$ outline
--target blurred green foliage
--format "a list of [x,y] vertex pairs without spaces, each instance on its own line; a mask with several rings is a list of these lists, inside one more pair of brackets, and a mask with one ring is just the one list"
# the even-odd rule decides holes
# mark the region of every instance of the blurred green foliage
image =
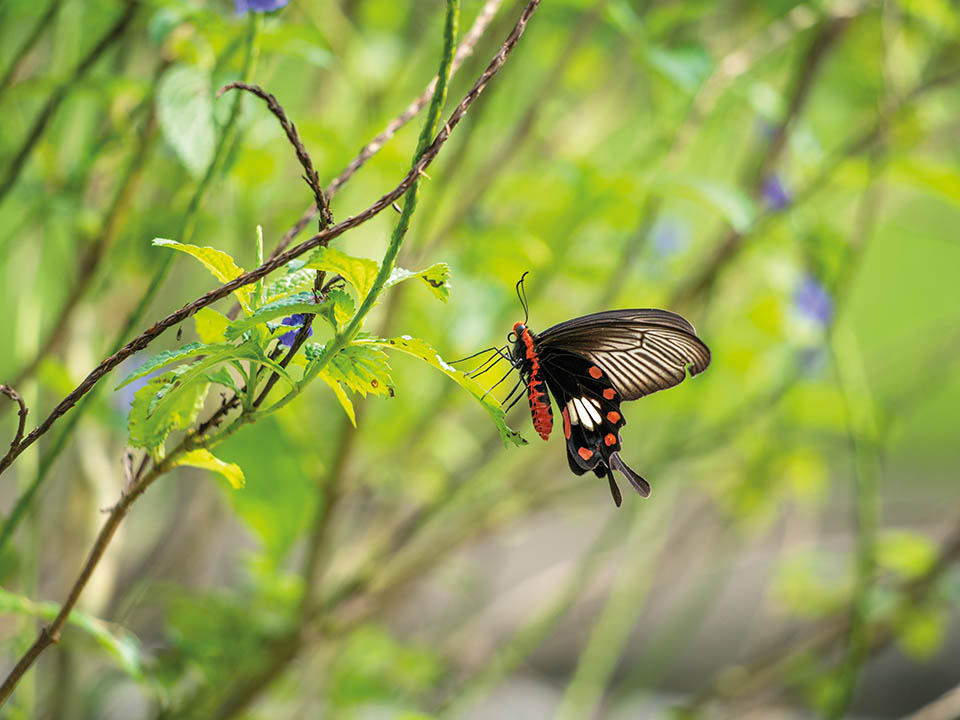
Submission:
[[[432,164],[397,263],[413,272],[379,299],[354,347],[374,365],[337,364],[288,405],[231,435],[215,452],[238,489],[212,475],[206,455],[165,475],[133,506],[56,648],[48,650],[5,708],[10,717],[469,717],[518,716],[526,682],[537,686],[541,712],[632,718],[644,708],[690,716],[736,713],[760,699],[777,713],[788,703],[822,713],[905,714],[955,683],[960,518],[956,517],[960,380],[960,201],[958,12],[950,1],[751,3],[544,0],[514,53]],[[215,91],[243,74],[251,20],[223,1],[151,0],[128,8],[117,0],[8,0],[0,5],[0,304],[0,378],[23,394],[35,426],[114,347],[228,278],[258,265],[257,227],[267,256],[313,200],[284,132],[257,98]],[[21,656],[69,589],[101,522],[124,488],[127,444],[152,449],[215,411],[239,382],[216,365],[168,402],[173,411],[150,427],[152,393],[176,383],[182,368],[114,390],[158,353],[179,363],[218,343],[225,362],[269,364],[266,339],[291,330],[279,320],[309,308],[317,268],[347,278],[289,373],[294,383],[361,305],[398,219],[390,208],[315,255],[239,292],[249,312],[228,320],[234,297],[202,311],[104,379],[69,431],[70,414],[4,473],[0,501],[4,520],[40,473],[44,478],[0,558],[3,673]],[[602,482],[569,474],[559,439],[543,444],[530,432],[523,401],[507,421],[532,442],[507,449],[486,411],[441,373],[462,378],[443,362],[501,343],[521,313],[513,285],[527,269],[532,329],[612,307],[667,307],[689,317],[714,353],[705,374],[625,408],[624,457],[652,482],[653,496],[614,511]],[[282,102],[326,184],[426,86],[438,66],[445,9],[440,0],[294,2],[259,19],[250,78]],[[339,189],[331,205],[336,221],[356,214],[398,183],[410,166],[423,116],[416,117]],[[505,1],[451,83],[445,118],[496,52],[525,3]],[[16,415],[0,397],[0,438],[14,437]],[[486,3],[463,0],[461,38]],[[125,326],[153,281],[159,289],[130,331]],[[239,97],[235,128],[224,132]]]

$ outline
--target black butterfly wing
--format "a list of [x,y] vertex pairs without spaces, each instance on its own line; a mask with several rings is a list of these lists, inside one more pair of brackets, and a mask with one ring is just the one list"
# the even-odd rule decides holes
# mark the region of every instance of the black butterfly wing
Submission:
[[542,357],[556,351],[573,353],[590,361],[603,372],[623,400],[633,400],[679,384],[689,374],[693,376],[705,370],[710,361],[710,351],[698,337],[692,325],[678,314],[656,309],[632,309],[602,312],[573,319],[544,330],[537,338],[538,351]]
[[620,505],[620,495],[611,470],[622,473],[644,498],[650,494],[650,485],[621,459],[619,430],[625,423],[619,404],[680,384],[689,372],[691,376],[705,370],[710,361],[710,351],[698,337],[692,325],[679,315],[657,309],[633,309],[602,312],[573,319],[547,329],[537,336],[536,346],[545,379],[561,410],[567,447],[568,463],[575,474],[581,475],[592,469],[599,477],[607,476],[615,502]]
[[598,368],[589,360],[577,354],[555,350],[542,355],[540,360],[546,382],[560,409],[566,443],[568,464],[574,474],[581,475],[591,470],[599,477],[607,477],[614,500],[619,507],[622,497],[610,469],[617,469],[625,475],[640,495],[647,497],[650,493],[649,484],[618,457],[621,446],[619,432],[626,422],[620,411],[621,396],[606,377],[598,373]]

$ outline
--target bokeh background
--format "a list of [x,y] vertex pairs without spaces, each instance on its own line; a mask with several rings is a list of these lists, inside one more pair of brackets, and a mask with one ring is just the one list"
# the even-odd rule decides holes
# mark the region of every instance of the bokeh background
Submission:
[[[243,468],[248,485],[234,491],[219,476],[188,468],[169,474],[137,502],[80,602],[81,614],[2,709],[10,718],[389,718],[898,717],[922,707],[960,682],[960,486],[960,235],[960,15],[949,0],[770,2],[543,0],[519,46],[432,165],[400,262],[407,267],[449,262],[453,289],[445,305],[414,285],[389,293],[367,323],[371,333],[422,337],[451,359],[500,343],[522,313],[513,286],[526,269],[532,329],[611,307],[665,307],[688,316],[714,353],[706,374],[625,407],[624,456],[654,487],[646,502],[628,492],[617,510],[602,479],[571,476],[558,432],[545,444],[533,433],[523,402],[509,417],[530,445],[505,449],[482,407],[442,374],[413,358],[394,358],[395,398],[356,398],[356,430],[322,382],[281,412],[236,434],[217,454]],[[158,274],[170,251],[150,246],[152,237],[178,237],[188,216],[196,221],[192,242],[224,249],[249,269],[260,224],[268,252],[312,202],[295,156],[263,103],[246,96],[225,161],[189,214],[232,100],[214,89],[238,77],[250,18],[225,1],[5,0],[0,6],[0,378],[23,393],[34,426],[122,337],[128,338],[215,285],[206,271],[183,255]],[[283,103],[326,183],[424,88],[436,69],[444,8],[439,0],[297,0],[262,19],[254,79]],[[93,399],[22,456],[0,481],[0,507],[7,523],[17,498],[42,477],[28,511],[0,553],[0,654],[5,674],[67,591],[100,524],[121,490],[130,393],[112,388],[148,354],[195,339],[188,321],[101,383]],[[418,116],[342,187],[332,206],[337,219],[356,213],[400,181],[416,143]],[[485,7],[493,19],[452,82],[448,113],[502,43],[525,3],[463,0],[461,35]],[[350,254],[380,259],[396,217],[389,211],[334,242]],[[16,413],[3,407],[0,438],[13,437]],[[305,584],[319,600],[318,610],[302,613]],[[147,287],[160,280],[143,313],[135,311]]]

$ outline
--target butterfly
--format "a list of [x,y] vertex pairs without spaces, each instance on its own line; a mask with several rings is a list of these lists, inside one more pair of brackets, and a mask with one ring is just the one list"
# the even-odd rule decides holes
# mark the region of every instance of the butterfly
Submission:
[[[623,475],[642,498],[650,495],[650,484],[622,460],[620,430],[626,423],[621,411],[621,402],[634,400],[675,385],[706,370],[711,358],[710,351],[687,320],[672,312],[656,309],[629,309],[600,312],[568,320],[536,333],[526,325],[529,315],[523,283],[526,272],[516,286],[525,314],[525,321],[515,323],[506,347],[493,349],[497,354],[470,374],[474,376],[489,369],[502,358],[507,359],[521,378],[504,401],[504,405],[521,387],[525,388],[535,431],[546,441],[554,425],[550,395],[559,407],[570,469],[578,476],[592,470],[598,477],[606,477],[616,506],[621,506],[622,498],[613,470]],[[507,410],[523,397],[519,393]]]

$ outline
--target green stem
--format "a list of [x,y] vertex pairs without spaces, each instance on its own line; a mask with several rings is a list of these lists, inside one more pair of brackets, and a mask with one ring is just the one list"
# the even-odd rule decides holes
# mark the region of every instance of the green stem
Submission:
[[[0,553],[2,551],[19,526],[54,462],[64,448],[80,417],[98,396],[98,390],[94,389],[84,397],[73,411],[65,426],[52,445],[40,460],[37,473],[29,487],[22,493],[0,531]],[[236,123],[239,114],[241,97],[237,94],[222,135],[215,150],[214,157],[189,204],[179,234],[182,242],[188,243],[192,237],[196,226],[196,217],[203,198],[221,166],[233,137]],[[170,269],[174,253],[164,253],[162,260],[137,306],[114,341],[110,354],[116,353],[123,345],[130,332],[141,323],[146,311]],[[252,13],[246,39],[246,52],[242,73],[243,80],[248,80],[253,72],[258,52],[258,40],[261,17],[260,13]]]
[[[327,366],[333,357],[351,343],[359,331],[366,316],[374,306],[394,268],[395,261],[401,247],[417,204],[420,180],[416,179],[406,193],[400,218],[393,232],[374,282],[348,326],[328,344],[322,356],[308,368],[299,386],[273,405],[252,415],[253,420],[281,409],[291,401]],[[459,0],[447,0],[447,10],[444,28],[444,42],[437,84],[421,131],[413,158],[412,167],[417,165],[438,130],[441,112],[446,98],[450,72],[455,53],[457,29],[459,16]]]

